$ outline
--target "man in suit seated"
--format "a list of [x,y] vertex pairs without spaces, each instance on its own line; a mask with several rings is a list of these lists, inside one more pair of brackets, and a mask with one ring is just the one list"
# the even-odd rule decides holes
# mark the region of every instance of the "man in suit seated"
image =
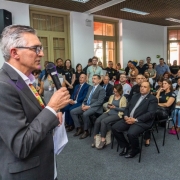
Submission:
[[[154,117],[158,104],[157,98],[154,96],[150,94],[150,83],[148,82],[143,82],[141,85],[140,89],[140,93],[134,95],[126,108],[124,112],[124,120],[118,122],[112,126],[112,131],[119,144],[121,148],[123,148],[122,152],[118,155],[123,156],[124,154],[126,158],[132,158],[137,155],[140,151],[139,146],[139,142],[138,138],[139,134],[143,132],[145,130],[150,128],[152,124]],[[123,132],[127,130],[127,134],[129,141],[129,142],[125,139]],[[131,145],[132,151],[128,154],[129,150]]]
[[[89,124],[90,121],[89,116],[95,114],[93,113],[97,113],[99,114],[103,113],[103,109],[102,105],[104,101],[105,95],[105,89],[98,84],[101,82],[101,76],[95,74],[92,78],[92,81],[94,85],[89,87],[88,92],[83,102],[81,107],[78,107],[70,111],[71,116],[77,129],[76,134],[75,132],[74,136],[77,136],[81,134],[80,139],[82,139],[86,138],[89,134],[88,130]],[[79,121],[78,115],[82,115],[82,117],[84,124],[84,132]]]
[[65,111],[65,121],[68,127],[67,126],[67,131],[69,132],[73,130],[74,128],[74,124],[71,116],[70,113],[71,110],[80,106],[81,106],[84,99],[85,98],[88,91],[89,85],[85,82],[87,81],[87,77],[86,74],[82,73],[79,78],[79,80],[80,84],[76,85],[73,93],[71,96],[71,100],[68,106],[66,106],[63,110],[64,113]]
[[105,75],[107,76],[104,76],[103,81],[103,85],[102,86],[105,90],[106,91],[106,95],[104,101],[103,108],[106,112],[107,109],[107,105],[109,100],[109,98],[113,93],[113,84],[112,86],[109,82],[110,79],[109,76]]

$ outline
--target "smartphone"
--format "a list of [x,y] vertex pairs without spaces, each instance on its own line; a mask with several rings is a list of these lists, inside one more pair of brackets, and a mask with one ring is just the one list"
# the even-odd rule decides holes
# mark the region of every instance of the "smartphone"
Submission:
[[112,106],[112,104],[107,104],[110,106]]

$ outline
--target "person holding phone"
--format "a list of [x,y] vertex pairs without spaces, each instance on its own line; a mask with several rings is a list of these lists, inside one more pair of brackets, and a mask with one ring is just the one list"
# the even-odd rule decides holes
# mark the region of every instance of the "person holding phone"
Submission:
[[106,145],[106,138],[107,128],[108,124],[115,122],[116,122],[122,119],[122,116],[125,108],[127,104],[126,97],[122,96],[123,92],[123,89],[121,84],[116,84],[118,85],[114,85],[114,95],[111,95],[108,102],[108,110],[99,117],[97,119],[95,123],[94,130],[94,142],[92,145],[92,147],[96,147],[96,135],[100,133],[98,132],[101,132],[101,141],[97,149],[103,149]]

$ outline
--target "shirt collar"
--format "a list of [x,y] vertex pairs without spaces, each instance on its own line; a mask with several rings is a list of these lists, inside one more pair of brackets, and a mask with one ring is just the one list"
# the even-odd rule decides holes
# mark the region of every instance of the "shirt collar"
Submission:
[[31,74],[28,76],[27,76],[20,71],[16,68],[7,62],[4,62],[7,64],[15,70],[19,75],[20,77],[21,75],[21,77],[25,82],[27,85],[32,84],[35,82],[35,77]]

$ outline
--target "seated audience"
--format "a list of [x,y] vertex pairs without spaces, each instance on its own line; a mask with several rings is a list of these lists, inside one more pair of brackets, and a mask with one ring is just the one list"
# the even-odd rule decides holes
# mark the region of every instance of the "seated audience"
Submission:
[[125,74],[121,74],[120,77],[119,84],[121,84],[123,88],[123,96],[125,96],[128,100],[129,93],[130,95],[131,88],[130,84],[127,83],[127,78]]
[[107,110],[107,106],[109,98],[113,93],[113,84],[112,86],[109,82],[109,76],[104,76],[103,81],[103,85],[102,86],[105,90],[106,91],[106,95],[104,99],[103,105],[103,109],[106,111]]
[[57,66],[56,67],[58,74],[62,74],[63,72],[64,67],[63,64],[63,59],[59,58],[57,59],[56,60],[56,64]]
[[[157,93],[156,98],[157,96],[158,102],[158,109],[160,109],[156,113],[158,117],[158,119],[163,119],[167,117],[168,116],[172,106],[175,101],[176,95],[173,90],[171,81],[167,79],[164,79],[163,82],[163,87],[158,90]],[[163,113],[164,112],[166,113]]]
[[164,78],[163,77],[159,77],[157,80],[156,84],[155,85],[155,90],[158,91],[161,87],[162,89],[163,83]]
[[68,59],[66,61],[65,59],[64,65],[64,69],[62,74],[67,88],[70,94],[71,95],[72,95],[74,86],[75,78],[75,72],[74,67],[73,69],[71,65],[71,61],[72,60]]
[[39,78],[40,82],[42,78],[45,74],[45,70],[46,66],[49,62],[50,61],[44,61],[44,68],[41,72],[39,76]]
[[130,83],[133,85],[137,84],[136,83],[136,77],[139,73],[137,67],[136,69],[137,62],[133,61],[131,61],[130,69],[129,73]]
[[111,82],[112,80],[114,82],[115,78],[116,80],[116,75],[117,71],[113,68],[113,62],[112,61],[108,61],[108,67],[104,69],[107,71],[106,74],[107,75],[109,76]]
[[156,78],[156,71],[153,67],[153,64],[149,63],[148,68],[146,71],[150,74],[150,79],[151,77],[154,82]]
[[83,69],[83,71],[86,75],[87,73],[88,66],[89,68],[92,64],[92,60],[91,57],[88,61],[88,65]]
[[170,77],[170,73],[169,72],[165,72],[163,75],[164,80],[165,79],[169,79],[171,82],[172,80]]
[[79,80],[80,75],[83,73],[82,66],[79,62],[76,66],[75,78],[74,87],[80,83]]
[[114,95],[113,95],[109,98],[108,105],[108,110],[99,117],[96,119],[94,129],[94,142],[92,145],[92,147],[94,147],[96,146],[95,141],[96,143],[96,136],[100,131],[101,137],[101,141],[97,148],[98,149],[103,149],[106,145],[106,139],[107,127],[110,123],[114,123],[122,119],[122,116],[127,103],[126,99],[123,95],[122,97],[123,91],[122,87],[119,83],[118,85],[114,85]]
[[35,70],[31,73],[33,74],[35,78],[35,83],[34,81],[33,85],[36,89],[36,90],[39,94],[40,87],[40,83],[39,76],[41,72],[41,70]]
[[177,94],[175,108],[172,113],[172,117],[175,124],[176,125],[177,123],[177,126],[176,127],[171,127],[173,128],[168,132],[171,134],[177,135],[176,134],[175,128],[176,128],[177,132],[180,132],[180,78],[179,78],[177,83],[176,92],[175,90],[176,96]]
[[[51,97],[54,93],[55,89],[55,86],[53,81],[51,77],[47,72],[45,68],[45,74],[42,78],[39,91],[39,95],[43,95],[44,99],[44,101],[47,105]],[[63,76],[59,74],[58,73],[58,77],[60,78]],[[61,85],[65,87],[65,85],[64,81]],[[49,63],[51,63],[50,61]]]
[[178,82],[176,81],[179,79],[180,75],[180,71],[179,69],[175,77],[173,79],[172,77],[172,82],[173,84]]
[[137,75],[136,78],[136,82],[137,84],[133,86],[128,97],[128,101],[130,101],[133,95],[137,93],[140,93],[140,87],[142,83],[145,79],[146,78],[142,75]]
[[79,84],[75,86],[73,93],[71,96],[71,100],[70,104],[65,107],[62,111],[65,112],[65,119],[67,130],[67,132],[69,132],[73,130],[74,128],[74,124],[71,116],[70,113],[71,110],[80,106],[81,106],[84,99],[85,98],[88,91],[89,86],[86,82],[87,80],[87,76],[85,74],[81,74],[79,78],[79,82],[80,82]]
[[129,73],[131,64],[131,60],[129,60],[126,68],[125,69],[126,74],[128,77]]
[[[122,120],[116,123],[112,126],[112,131],[119,144],[121,148],[123,148],[122,152],[118,155],[123,156],[125,155],[125,158],[132,158],[137,155],[140,151],[139,144],[139,134],[150,128],[152,124],[157,107],[158,101],[157,103],[157,98],[153,95],[150,94],[150,83],[148,82],[143,82],[141,85],[140,89],[140,93],[134,95],[129,103],[125,109],[124,114],[124,120]],[[127,130],[127,135],[129,142],[125,139],[123,132]],[[128,155],[128,153],[129,149],[130,151],[130,145],[132,150]]]
[[150,73],[147,71],[145,71],[144,74],[144,76],[148,79],[147,82],[151,82],[150,83],[153,87],[153,80],[150,76]]
[[[88,92],[82,104],[82,106],[76,108],[70,111],[71,116],[73,120],[77,131],[76,132],[74,135],[75,136],[79,136],[81,133],[80,139],[82,139],[86,138],[89,134],[88,127],[89,129],[89,123],[90,121],[89,116],[95,114],[93,113],[97,113],[99,114],[103,113],[103,108],[102,104],[103,104],[106,92],[105,92],[104,88],[99,85],[101,81],[101,77],[98,75],[94,74],[92,80],[93,84],[94,85],[89,87]],[[79,120],[78,116],[81,115],[82,115],[82,117],[84,124],[84,132]]]

